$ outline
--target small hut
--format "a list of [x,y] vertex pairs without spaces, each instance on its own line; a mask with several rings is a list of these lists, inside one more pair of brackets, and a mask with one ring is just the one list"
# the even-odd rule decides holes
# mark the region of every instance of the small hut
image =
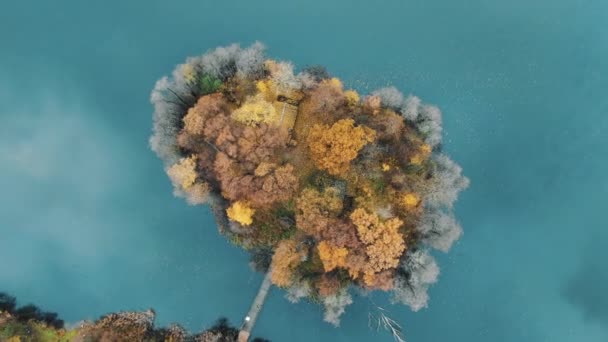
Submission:
[[298,107],[300,102],[304,97],[303,93],[294,91],[285,92],[279,91],[277,94],[277,99],[273,104],[276,110],[280,115],[279,125],[285,128],[288,132],[292,131],[295,124],[298,112]]

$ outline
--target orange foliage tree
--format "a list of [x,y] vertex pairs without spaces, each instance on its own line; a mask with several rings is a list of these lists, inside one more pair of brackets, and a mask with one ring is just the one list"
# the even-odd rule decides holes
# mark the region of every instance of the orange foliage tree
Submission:
[[324,266],[325,272],[329,272],[333,270],[338,267],[344,267],[346,264],[346,257],[348,254],[348,250],[343,247],[334,246],[326,241],[322,241],[317,245],[319,256]]
[[307,138],[311,158],[319,168],[327,171],[333,175],[338,175],[342,174],[348,170],[351,161],[356,158],[358,153],[366,144],[374,141],[375,133],[372,129],[362,125],[356,127],[353,119],[343,119],[338,121],[331,126],[317,124],[313,126]]
[[350,217],[357,228],[358,235],[362,242],[366,244],[366,252],[368,259],[368,263],[366,267],[365,273],[369,275],[388,269],[398,267],[399,259],[406,247],[403,237],[399,230],[403,223],[399,218],[393,218],[385,221],[381,221],[377,214],[369,213],[363,209],[359,208],[354,210]]

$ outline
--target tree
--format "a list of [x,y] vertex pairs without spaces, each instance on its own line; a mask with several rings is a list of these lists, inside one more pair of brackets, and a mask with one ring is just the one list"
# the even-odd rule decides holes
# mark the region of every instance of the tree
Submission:
[[295,216],[297,228],[319,239],[323,232],[328,230],[336,221],[331,219],[336,217],[342,211],[343,205],[342,200],[339,195],[339,189],[332,187],[328,187],[321,192],[312,188],[307,188],[302,191],[296,202],[296,214]]
[[320,241],[317,247],[320,259],[322,261],[325,272],[329,272],[333,270],[338,267],[344,267],[346,264],[346,256],[348,255],[348,251],[346,248],[335,246],[330,243],[326,241]]
[[371,93],[373,96],[377,96],[380,100],[382,105],[389,108],[393,109],[398,110],[403,106],[404,102],[403,94],[393,86],[387,87],[379,89]]
[[419,148],[410,158],[410,163],[413,165],[420,165],[425,161],[426,161],[431,154],[432,150],[431,146],[427,144],[421,144]]
[[427,306],[428,300],[428,290],[429,286],[436,282],[439,274],[439,269],[433,257],[429,255],[426,250],[416,250],[407,254],[400,264],[399,271],[395,280],[395,284],[391,301],[394,303],[400,302],[410,306],[413,311],[417,311]]
[[434,147],[441,143],[442,127],[442,118],[441,111],[437,107],[429,105],[423,105],[420,109],[418,117],[416,124],[417,129],[425,136],[425,142],[430,145]]
[[362,243],[357,236],[357,229],[350,221],[342,219],[333,219],[328,222],[329,224],[326,229],[320,231],[319,238],[325,240],[334,245],[340,247],[344,247],[350,250],[353,250],[362,247]]
[[355,126],[353,119],[343,119],[338,121],[331,126],[317,124],[313,126],[307,138],[310,155],[317,167],[333,175],[340,175],[347,171],[350,166],[350,162],[357,157],[358,152],[368,143],[374,141],[375,137],[375,132],[371,129],[365,126]]
[[222,94],[209,94],[201,97],[194,106],[189,109],[186,115],[183,119],[184,125],[184,129],[188,134],[195,135],[202,135],[203,133],[205,121],[208,117],[216,115],[225,111],[226,106],[226,102]]
[[261,123],[273,124],[279,121],[280,115],[275,109],[273,105],[265,100],[264,100],[263,96],[257,96],[250,98],[240,107],[232,113],[232,117],[237,121],[252,126]]
[[260,41],[256,41],[249,47],[241,51],[236,58],[236,66],[238,71],[238,75],[243,78],[254,78],[258,77],[263,73],[265,54],[265,46]]
[[293,64],[289,62],[277,62],[273,60],[267,60],[265,64],[266,69],[270,72],[270,77],[275,85],[279,91],[292,91],[297,90],[301,88],[301,83],[299,79],[294,75],[293,70]]
[[197,179],[198,175],[196,169],[197,157],[193,155],[187,158],[183,158],[177,163],[172,166],[166,171],[174,186],[174,193],[176,196],[186,198],[189,204],[194,205],[205,203],[209,200],[211,190],[208,184],[204,181]]
[[[274,165],[264,173],[255,174],[256,167],[252,173],[247,172],[237,160],[229,157],[223,153],[219,153],[216,157],[215,165],[214,169],[219,180],[223,196],[230,200],[236,201],[241,200],[249,202],[254,207],[266,207],[276,202],[282,201],[286,201],[293,196],[298,186],[298,181],[293,166],[289,164],[280,166]],[[268,167],[273,164],[258,164],[264,167]]]
[[344,92],[344,95],[349,106],[354,106],[358,104],[360,100],[360,96],[359,95],[356,91],[352,90],[348,90]]
[[410,209],[410,210],[415,208],[420,204],[421,200],[419,195],[415,193],[407,192],[409,193],[405,193],[402,197],[402,204],[405,208]]
[[310,285],[308,281],[299,281],[297,282],[293,282],[291,286],[287,290],[286,298],[292,303],[297,303],[303,298],[308,297],[311,293],[311,289]]
[[225,47],[219,47],[201,56],[188,59],[185,64],[178,65],[173,72],[170,77],[162,77],[156,84],[150,95],[150,100],[154,107],[154,119],[153,134],[150,138],[150,146],[167,166],[173,164],[181,157],[176,144],[176,138],[180,128],[180,121],[188,109],[193,106],[199,97],[217,90],[221,82],[237,74],[243,77],[254,77],[259,75],[263,72],[264,47],[261,43],[257,42],[247,49],[242,49],[236,44]]
[[[366,252],[368,259],[368,264],[365,271],[366,274],[377,273],[384,270],[397,267],[399,259],[406,247],[403,237],[400,233],[399,229],[403,223],[399,218],[393,218],[382,222],[377,214],[369,213],[364,209],[356,208],[350,216],[351,220],[357,228],[358,235],[361,241],[366,244]],[[367,280],[371,279],[369,275]]]
[[179,162],[170,167],[167,171],[169,177],[173,183],[175,187],[180,188],[184,190],[188,190],[195,182],[197,177],[196,169],[196,164],[197,158],[193,155],[187,158],[181,158]]
[[422,217],[421,221],[417,227],[417,230],[421,233],[423,242],[434,248],[444,252],[448,252],[454,242],[459,239],[462,234],[462,229],[452,214],[441,209],[432,209],[428,208]]
[[381,142],[385,142],[385,144],[394,145],[404,144],[405,143],[401,138],[401,133],[405,125],[403,117],[391,110],[384,110],[382,114],[373,116],[371,118],[366,124],[376,131],[377,139]]
[[276,249],[272,260],[271,269],[271,277],[272,283],[280,287],[289,287],[294,281],[293,274],[294,276],[294,270],[301,262],[304,255],[297,248],[297,244],[295,240],[289,239],[280,241]]
[[415,96],[411,95],[406,99],[401,108],[401,113],[405,119],[411,122],[415,122],[418,117],[420,109],[421,103],[421,99]]
[[365,98],[364,107],[368,113],[374,116],[379,114],[381,109],[382,102],[380,97],[376,95],[370,95]]
[[341,286],[339,279],[335,275],[331,274],[323,274],[320,278],[316,284],[318,292],[321,297],[325,297],[330,296],[336,294],[340,290]]
[[314,78],[316,82],[320,82],[323,80],[332,78],[331,77],[331,76],[325,67],[321,65],[312,65],[306,67],[302,69],[302,73],[308,74]]
[[150,147],[159,157],[165,164],[171,164],[179,159],[179,151],[176,145],[175,139],[179,131],[179,123],[181,116],[188,106],[189,103],[179,98],[171,89],[174,83],[165,76],[156,82],[155,86],[150,95],[150,102],[154,105],[153,124],[153,133],[149,140]]
[[364,284],[365,288],[372,290],[378,290],[387,291],[391,290],[394,286],[394,270],[386,270],[376,273],[368,273],[364,274]]
[[229,219],[237,222],[245,226],[250,226],[253,222],[253,216],[255,212],[255,209],[251,208],[248,204],[240,201],[235,201],[226,211],[227,215]]
[[448,156],[441,154],[432,158],[433,164],[432,172],[433,176],[430,188],[425,200],[426,204],[433,207],[444,207],[451,208],[458,196],[459,192],[467,188],[469,184],[469,180],[462,175],[462,168],[451,160]]
[[345,307],[353,303],[352,298],[346,289],[343,289],[338,292],[329,296],[323,298],[323,303],[325,307],[324,320],[329,323],[335,326],[339,326],[340,322],[340,317],[345,311]]
[[[336,78],[331,78],[329,79],[325,79],[319,82],[316,87],[311,90],[310,95],[311,106],[312,110],[318,114],[322,114],[329,118],[337,116],[348,104],[348,100],[344,92],[342,82]],[[351,95],[351,101],[352,99],[352,93]]]

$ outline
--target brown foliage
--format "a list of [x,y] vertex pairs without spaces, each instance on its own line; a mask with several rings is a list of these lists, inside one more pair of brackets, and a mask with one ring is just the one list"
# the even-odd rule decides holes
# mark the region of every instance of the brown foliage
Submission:
[[240,200],[247,201],[254,207],[263,207],[279,201],[286,201],[290,199],[298,188],[298,180],[295,174],[293,166],[289,164],[278,166],[269,163],[259,164],[266,170],[255,172],[258,168],[248,172],[238,161],[229,157],[224,153],[218,153],[215,162],[215,171],[219,181],[223,196],[228,199],[234,201]]
[[391,110],[384,110],[382,114],[372,117],[370,121],[367,124],[376,131],[379,141],[390,141],[396,144],[400,143],[395,139],[399,139],[401,131],[405,127],[405,123],[403,117]]
[[329,274],[323,274],[315,284],[317,288],[319,295],[323,297],[326,297],[337,293],[340,288],[341,288],[339,280],[336,276]]
[[154,314],[149,311],[147,312],[127,312],[107,315],[103,317],[94,324],[87,324],[79,333],[78,338],[86,340],[92,340],[104,342],[111,342],[143,341],[151,338],[154,331],[153,324]]
[[346,268],[349,274],[352,279],[358,279],[366,271],[368,263],[368,259],[366,253],[365,255],[365,250],[361,250],[357,249],[358,250],[351,250],[346,259]]
[[191,135],[199,135],[203,133],[205,122],[208,118],[226,111],[227,104],[220,92],[215,94],[212,94],[201,97],[194,106],[190,108],[183,119],[184,125],[184,131]]
[[278,245],[273,256],[270,270],[271,274],[271,279],[274,284],[280,287],[287,287],[291,285],[294,280],[293,277],[294,270],[301,262],[303,257],[303,253],[297,249],[297,244],[295,240],[288,239],[290,240],[282,240]]
[[364,282],[364,286],[368,289],[373,290],[379,290],[388,291],[392,289],[394,285],[394,270],[386,270],[378,273],[366,273],[363,278]]
[[381,107],[381,98],[376,95],[372,95],[374,96],[370,96],[366,97],[365,102],[365,108],[369,113],[373,115],[377,115],[380,111]]
[[400,257],[406,248],[403,237],[399,231],[403,223],[399,218],[393,218],[382,222],[377,214],[369,213],[363,209],[358,208],[349,216],[357,228],[359,237],[366,245],[366,252],[369,262],[366,273],[376,273],[388,269],[397,267]]
[[312,107],[313,111],[320,113],[328,114],[332,113],[333,114],[348,104],[348,100],[343,91],[341,82],[338,79],[334,78],[332,79],[324,80],[309,94],[312,101]]
[[339,191],[335,188],[330,187],[321,192],[311,188],[304,189],[301,193],[296,202],[296,224],[298,228],[308,234],[318,238],[336,222],[335,218],[342,210],[342,201],[339,195]]
[[349,249],[353,249],[360,248],[362,244],[358,237],[356,228],[352,222],[346,221],[342,219],[336,219],[329,222],[328,229],[322,230],[320,233],[319,237],[324,240],[330,241],[333,245],[341,247],[345,247]]

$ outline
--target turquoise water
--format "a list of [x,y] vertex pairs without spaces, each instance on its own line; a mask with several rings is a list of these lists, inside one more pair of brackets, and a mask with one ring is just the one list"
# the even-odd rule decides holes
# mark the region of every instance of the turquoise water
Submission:
[[[608,341],[608,231],[605,216],[608,206],[608,134],[608,2],[597,0],[505,0],[253,1],[107,1],[96,4],[80,1],[21,1],[3,2],[0,6],[0,279],[0,289],[16,295],[21,301],[36,303],[72,322],[115,310],[156,308],[160,324],[176,321],[195,331],[209,325],[220,314],[239,323],[262,279],[247,266],[247,255],[219,237],[208,209],[189,206],[173,196],[159,160],[147,147],[152,109],[147,99],[154,82],[187,56],[234,42],[265,41],[272,56],[293,61],[297,66],[324,63],[330,71],[362,92],[390,83],[441,107],[444,113],[445,148],[473,182],[457,203],[457,213],[466,234],[448,255],[438,255],[443,274],[431,291],[430,308],[414,314],[404,307],[390,306],[382,294],[372,294],[372,301],[389,307],[394,317],[403,324],[409,341]],[[321,308],[308,304],[290,305],[279,290],[272,292],[254,333],[276,341],[392,341],[387,334],[370,331],[367,326],[368,298],[357,296],[338,330],[322,322]]]

